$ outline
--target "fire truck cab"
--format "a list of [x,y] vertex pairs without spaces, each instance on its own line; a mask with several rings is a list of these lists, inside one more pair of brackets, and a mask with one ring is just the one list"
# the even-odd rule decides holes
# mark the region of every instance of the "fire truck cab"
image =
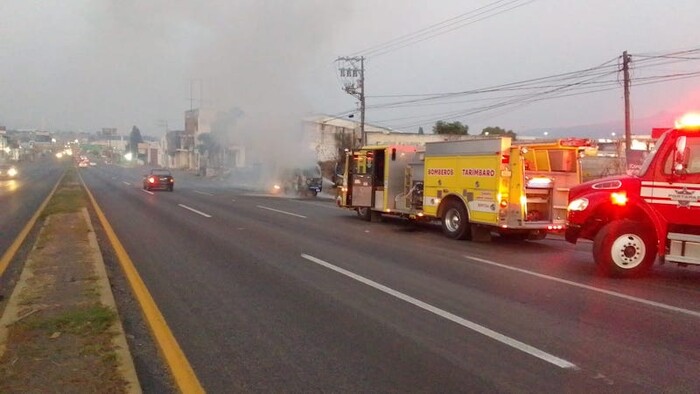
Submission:
[[340,206],[356,210],[361,218],[368,220],[380,220],[383,215],[403,216],[413,220],[440,221],[445,235],[455,239],[472,239],[483,241],[490,239],[491,233],[522,239],[543,239],[549,231],[563,231],[566,219],[569,188],[580,183],[580,168],[578,160],[578,147],[555,144],[533,144],[526,146],[513,146],[509,137],[426,143],[425,147],[400,145],[384,146],[368,146],[348,153],[343,186],[338,202]]
[[646,158],[638,174],[631,176],[610,177],[585,183],[571,189],[569,197],[566,240],[575,244],[579,238],[593,240],[593,257],[600,272],[609,276],[630,277],[642,275],[650,269],[659,256],[662,262],[673,262],[682,265],[700,265],[700,116],[686,116],[673,128],[666,131]]

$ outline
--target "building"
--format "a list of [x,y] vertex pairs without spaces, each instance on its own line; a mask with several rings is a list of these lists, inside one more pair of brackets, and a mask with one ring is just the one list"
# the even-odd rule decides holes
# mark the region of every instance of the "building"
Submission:
[[212,129],[212,125],[216,119],[216,111],[204,108],[198,108],[185,111],[185,128],[183,136],[188,154],[188,169],[202,171],[206,168],[206,160],[203,160],[203,155],[197,147],[201,139],[201,135],[207,133],[211,133]]
[[5,159],[10,159],[11,155],[11,149],[9,139],[6,130],[4,126],[0,126],[0,158]]
[[195,168],[194,161],[194,135],[183,130],[173,130],[167,132],[163,139],[163,145],[165,148],[165,154],[163,166],[169,168],[188,169]]
[[[304,119],[304,128],[310,136],[309,140],[311,144],[310,148],[317,153],[318,161],[323,162],[340,160],[343,151],[347,148],[358,147],[362,139],[360,128],[360,122],[354,120],[324,115],[316,115]],[[424,134],[404,132],[370,124],[365,124],[367,145],[387,145],[391,144],[412,145],[423,145],[428,142],[444,141],[448,139],[461,140],[459,139],[480,138],[475,136],[449,136],[434,134]]]

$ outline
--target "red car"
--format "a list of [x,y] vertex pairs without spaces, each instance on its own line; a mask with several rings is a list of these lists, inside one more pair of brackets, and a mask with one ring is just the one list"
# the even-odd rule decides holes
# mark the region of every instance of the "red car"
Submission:
[[170,191],[172,192],[174,188],[174,179],[170,171],[166,169],[152,169],[148,174],[144,176],[143,183],[143,189],[148,190],[158,189]]

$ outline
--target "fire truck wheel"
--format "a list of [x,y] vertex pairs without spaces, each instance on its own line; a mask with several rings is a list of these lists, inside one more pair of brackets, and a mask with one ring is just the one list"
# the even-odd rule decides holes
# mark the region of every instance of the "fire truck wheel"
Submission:
[[467,212],[465,207],[461,202],[455,201],[447,201],[442,220],[442,228],[445,235],[450,238],[463,240],[464,239],[468,239],[471,233],[470,230],[470,225]]
[[625,278],[641,276],[648,272],[655,260],[657,252],[655,234],[646,228],[642,223],[623,220],[618,220],[609,223],[603,227],[595,237],[593,247],[593,254],[599,271],[608,276]]
[[357,211],[358,215],[362,220],[369,221],[371,220],[371,209],[368,207],[359,207],[361,208],[357,208]]

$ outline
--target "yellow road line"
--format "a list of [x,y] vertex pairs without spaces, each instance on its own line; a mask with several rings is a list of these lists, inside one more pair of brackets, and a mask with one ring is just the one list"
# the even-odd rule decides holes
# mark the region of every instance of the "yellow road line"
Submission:
[[34,226],[36,222],[54,194],[65,175],[66,171],[65,170],[51,191],[34,214],[21,231],[7,250],[0,259],[0,277],[2,276],[17,252]]
[[81,177],[80,178],[104,230],[112,245],[121,266],[138,301],[149,327],[155,338],[157,344],[168,365],[178,387],[182,393],[201,393],[205,392],[181,348],[145,284],[139,275],[133,263],[92,194]]

